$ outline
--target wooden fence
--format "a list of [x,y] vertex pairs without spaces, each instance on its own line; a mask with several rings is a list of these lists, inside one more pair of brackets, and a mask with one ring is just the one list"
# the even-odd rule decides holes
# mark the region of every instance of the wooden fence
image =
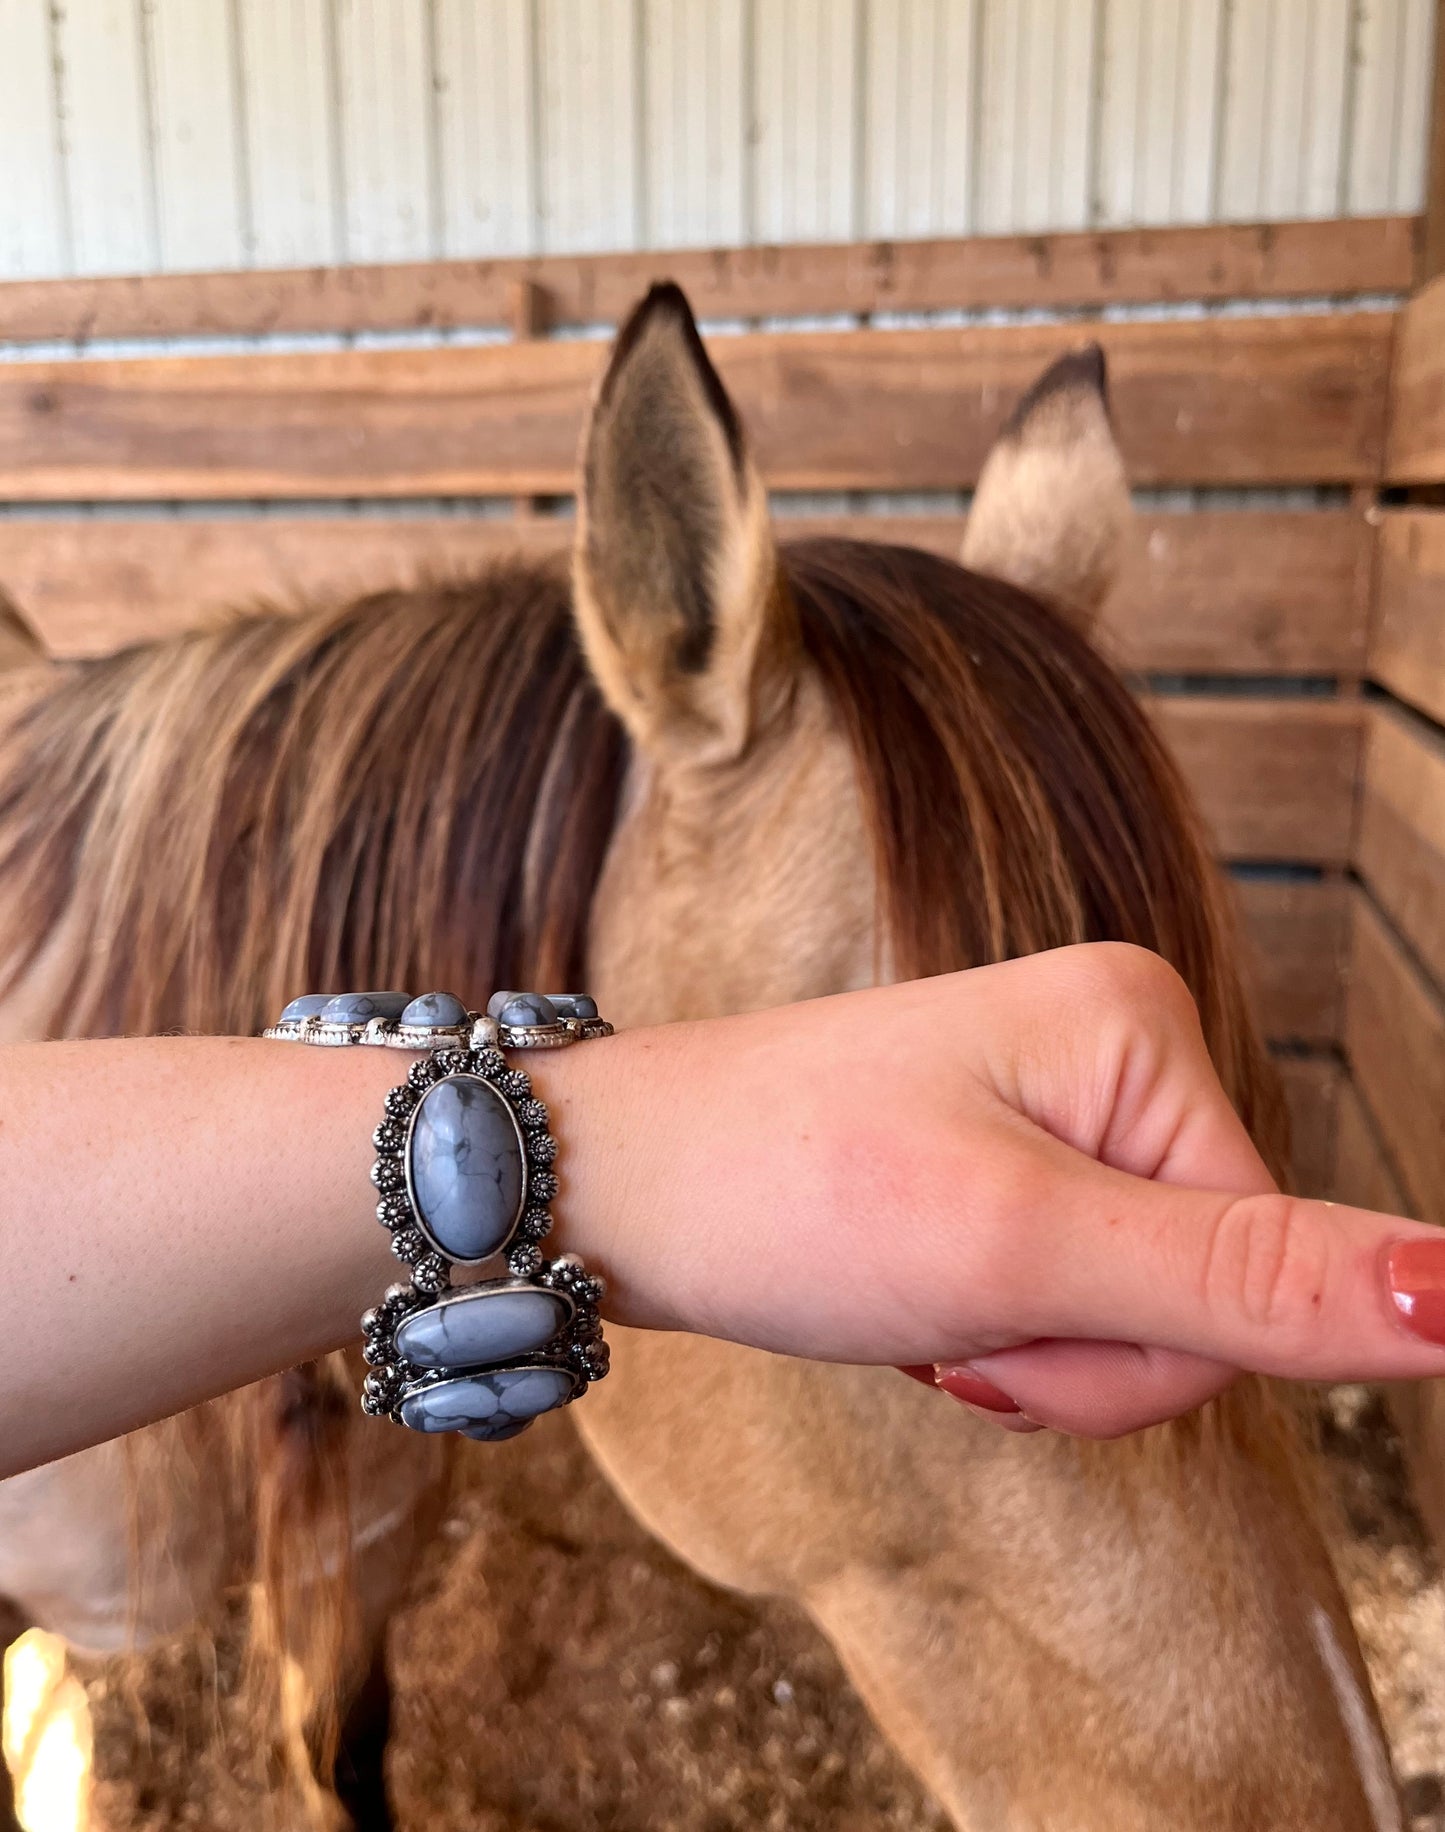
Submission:
[[[1086,334],[1107,348],[1118,432],[1137,487],[1190,493],[1191,509],[1147,507],[1132,568],[1108,614],[1105,644],[1140,680],[1210,822],[1245,915],[1262,1005],[1295,1104],[1300,1179],[1445,1218],[1445,513],[1416,502],[1445,482],[1445,293],[1437,284],[1397,310],[1413,279],[1417,223],[1392,219],[945,242],[22,284],[0,287],[0,339],[363,336],[348,347],[42,358],[0,363],[0,495],[19,507],[0,519],[0,585],[59,655],[85,655],[178,629],[260,596],[291,602],[475,564],[514,544],[554,547],[567,539],[567,519],[536,504],[570,494],[580,419],[605,346],[575,330],[612,324],[654,276],[680,278],[703,319],[731,321],[710,343],[775,492],[847,492],[835,512],[789,520],[798,531],[824,525],[957,552],[963,511],[903,513],[855,493],[966,492],[1008,408],[1046,362]],[[92,506],[180,501],[185,515],[125,517]],[[489,498],[462,514],[430,498]],[[1017,309],[1025,322],[971,322]]]

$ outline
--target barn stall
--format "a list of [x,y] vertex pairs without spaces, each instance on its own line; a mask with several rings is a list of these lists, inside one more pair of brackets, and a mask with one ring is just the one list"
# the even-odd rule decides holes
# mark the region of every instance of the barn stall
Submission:
[[[567,544],[578,427],[610,330],[654,277],[684,284],[745,419],[786,531],[836,530],[957,552],[971,484],[1008,408],[1051,357],[1088,336],[1107,350],[1115,420],[1139,503],[1139,539],[1101,638],[1143,693],[1205,811],[1241,914],[1260,1008],[1291,1100],[1299,1187],[1445,1222],[1445,277],[1445,186],[1424,187],[1429,7],[1311,6],[1303,38],[1283,6],[847,6],[568,6],[295,7],[292,31],[267,7],[100,9],[95,32],[15,3],[6,133],[55,138],[57,162],[19,161],[7,280],[0,288],[0,590],[55,656],[94,655],[211,620],[258,599],[291,605]],[[1415,1468],[1425,1509],[1445,1524],[1445,1482],[1426,1459]],[[1402,1422],[1428,1433],[1429,1396],[1415,1396]],[[239,109],[207,113],[206,98],[235,90]],[[1029,107],[1050,92],[1047,132]]]

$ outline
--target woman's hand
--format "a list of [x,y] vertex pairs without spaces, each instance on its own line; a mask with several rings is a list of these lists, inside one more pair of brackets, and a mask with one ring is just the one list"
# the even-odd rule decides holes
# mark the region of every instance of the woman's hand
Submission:
[[1019,1429],[1040,1423],[1091,1436],[1111,1436],[1186,1411],[1222,1389],[1240,1368],[1309,1380],[1391,1378],[1445,1374],[1445,1234],[1417,1224],[1279,1194],[1211,1068],[1188,990],[1159,958],[1130,946],[1087,945],[951,976],[719,1021],[638,1032],[572,1054],[558,1106],[567,1175],[562,1227],[584,1226],[587,1253],[613,1274],[612,1313],[623,1322],[705,1331],[792,1355],[939,1369],[939,1384]]

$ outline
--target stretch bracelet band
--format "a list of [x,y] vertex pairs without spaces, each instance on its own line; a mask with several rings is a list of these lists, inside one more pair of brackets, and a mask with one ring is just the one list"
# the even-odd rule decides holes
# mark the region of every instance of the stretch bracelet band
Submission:
[[[422,1052],[402,1083],[387,1093],[383,1118],[373,1134],[377,1215],[411,1278],[392,1287],[361,1319],[367,1373],[360,1401],[365,1412],[423,1432],[455,1431],[485,1442],[514,1437],[543,1413],[573,1401],[608,1371],[608,1353],[597,1314],[604,1287],[571,1253],[547,1259],[540,1246],[551,1230],[557,1144],[526,1072],[510,1067],[502,1050],[553,1049],[613,1033],[587,995],[495,994],[483,1015],[470,1011],[452,994],[371,993],[305,995],[287,1005],[265,1038],[327,1046],[367,1045]],[[508,1274],[451,1288],[454,1266],[476,1266],[504,1254]]]

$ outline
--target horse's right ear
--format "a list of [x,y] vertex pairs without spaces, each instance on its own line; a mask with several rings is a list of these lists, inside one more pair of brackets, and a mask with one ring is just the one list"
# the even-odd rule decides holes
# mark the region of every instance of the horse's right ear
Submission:
[[581,639],[601,690],[640,746],[666,759],[713,763],[738,756],[785,689],[790,625],[761,481],[748,457],[737,414],[702,344],[685,297],[675,285],[655,286],[622,329],[596,396],[585,439],[574,562],[574,592]]
[[965,527],[961,558],[967,568],[1002,578],[1048,600],[1085,631],[1092,625],[1126,558],[1132,515],[1128,481],[1109,417],[1105,356],[1097,343],[1073,351],[1056,361],[1023,396],[984,464]]

